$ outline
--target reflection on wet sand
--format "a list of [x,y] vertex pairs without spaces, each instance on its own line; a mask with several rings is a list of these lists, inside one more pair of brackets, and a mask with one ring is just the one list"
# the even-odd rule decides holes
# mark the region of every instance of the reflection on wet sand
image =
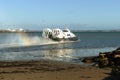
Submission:
[[47,57],[47,59],[56,60],[62,60],[67,58],[67,60],[68,60],[72,59],[73,55],[72,53],[74,53],[74,50],[70,49],[57,49],[55,50],[50,50],[44,51],[42,52],[44,56],[45,60]]

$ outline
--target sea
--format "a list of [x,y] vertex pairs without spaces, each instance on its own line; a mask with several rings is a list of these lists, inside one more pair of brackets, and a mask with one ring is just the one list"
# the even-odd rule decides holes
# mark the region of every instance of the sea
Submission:
[[98,56],[100,52],[107,52],[112,51],[119,47],[120,45],[120,32],[99,32],[95,31],[97,32],[74,32],[75,35],[79,37],[79,41],[75,42],[58,42],[43,38],[42,37],[42,32],[25,32],[19,33],[1,32],[0,35],[0,61],[20,61],[37,60],[48,60],[57,61],[68,62],[77,63],[81,63],[81,60],[85,57],[87,57]]

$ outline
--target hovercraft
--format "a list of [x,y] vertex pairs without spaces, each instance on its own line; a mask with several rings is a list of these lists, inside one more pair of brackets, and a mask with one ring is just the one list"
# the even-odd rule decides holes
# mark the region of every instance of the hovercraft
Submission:
[[62,30],[58,28],[54,29],[47,28],[45,29],[44,29],[42,33],[42,37],[45,38],[51,39],[55,41],[77,41],[80,39],[78,37],[67,28],[67,29]]

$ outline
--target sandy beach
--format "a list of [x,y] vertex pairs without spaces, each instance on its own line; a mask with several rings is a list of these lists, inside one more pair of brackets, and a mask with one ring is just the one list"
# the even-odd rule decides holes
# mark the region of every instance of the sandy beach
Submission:
[[18,61],[16,62],[0,62],[0,80],[109,80],[110,76],[111,69],[109,68],[102,69],[90,66],[86,66],[82,65],[69,63],[53,61]]

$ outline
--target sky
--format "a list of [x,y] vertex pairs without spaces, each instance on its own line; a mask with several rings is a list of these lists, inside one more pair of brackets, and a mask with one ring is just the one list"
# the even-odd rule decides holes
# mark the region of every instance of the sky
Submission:
[[65,28],[67,27],[74,30],[120,30],[120,0],[0,0],[0,29],[15,28],[22,28],[32,30],[42,30],[42,29],[47,27],[54,28],[58,27],[61,28]]

